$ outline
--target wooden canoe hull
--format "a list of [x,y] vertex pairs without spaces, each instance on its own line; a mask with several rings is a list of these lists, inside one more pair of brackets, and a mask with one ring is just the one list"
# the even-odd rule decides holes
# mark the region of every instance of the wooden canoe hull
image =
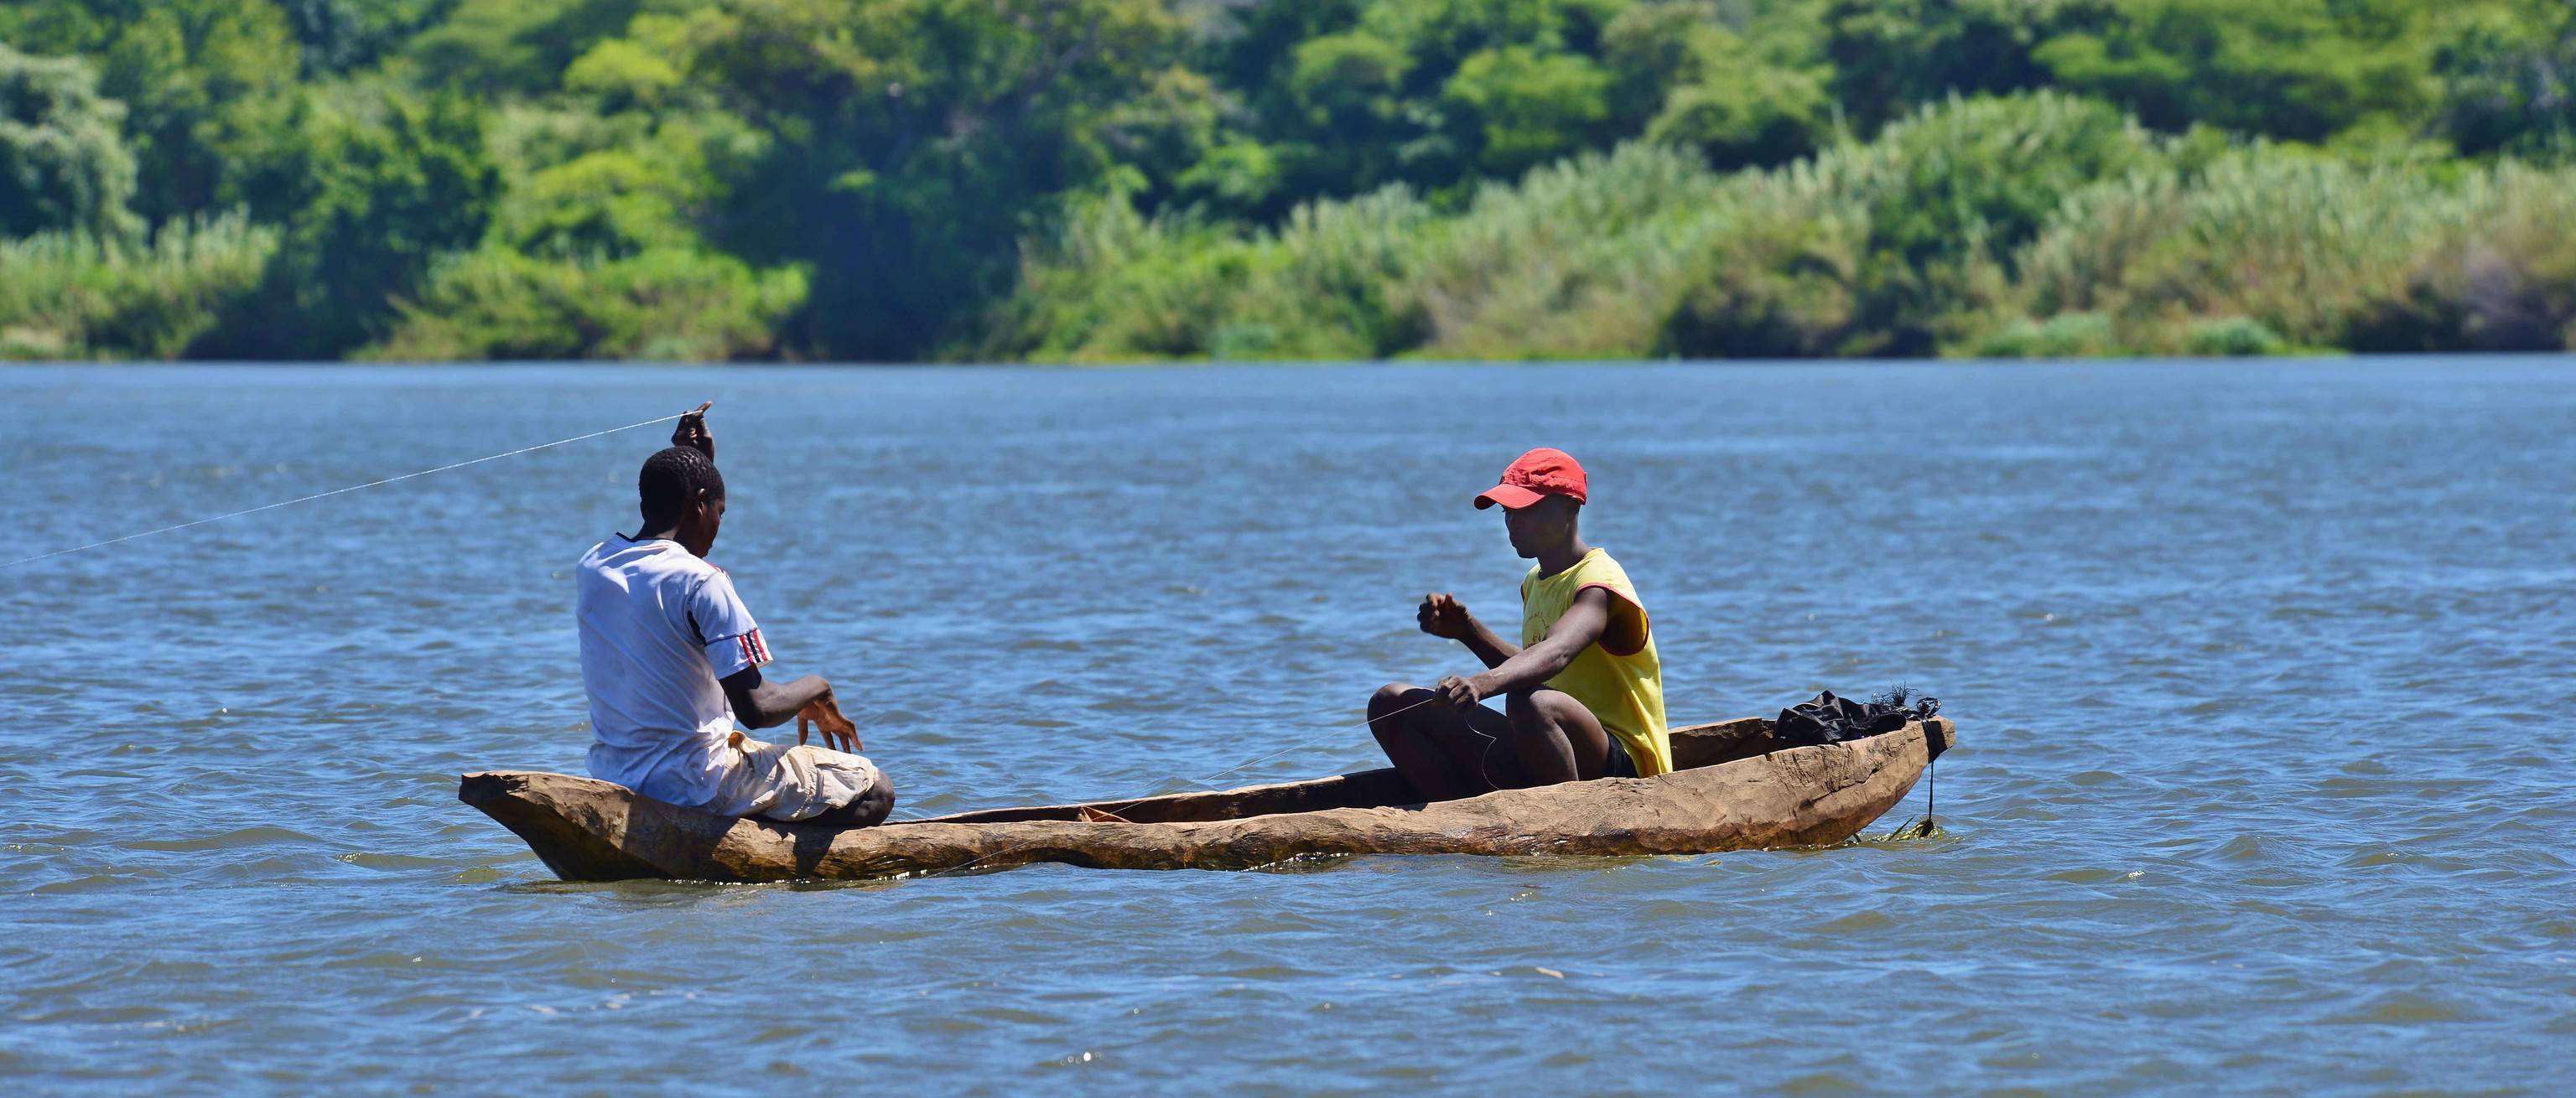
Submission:
[[1951,722],[1938,718],[1854,742],[1762,752],[1769,724],[1755,719],[1676,730],[1676,757],[1687,768],[1653,778],[1610,779],[1496,793],[1435,804],[1388,804],[1406,789],[1392,771],[1372,771],[1309,782],[1101,804],[1125,822],[1086,822],[1078,805],[1002,810],[858,829],[839,829],[719,816],[650,800],[612,783],[560,774],[486,771],[462,776],[459,797],[518,833],[559,877],[573,882],[650,878],[739,882],[878,879],[1053,862],[1096,868],[1241,870],[1309,856],[1358,854],[1647,855],[1826,845],[1850,838],[1901,801],[1928,764],[1956,740]]

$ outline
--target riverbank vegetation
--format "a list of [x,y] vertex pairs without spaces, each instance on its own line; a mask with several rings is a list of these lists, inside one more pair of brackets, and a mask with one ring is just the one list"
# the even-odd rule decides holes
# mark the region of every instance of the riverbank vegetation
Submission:
[[0,20],[0,357],[1044,359],[1990,356],[2569,349],[2576,335],[2576,12],[2536,0],[1181,0],[24,0]]

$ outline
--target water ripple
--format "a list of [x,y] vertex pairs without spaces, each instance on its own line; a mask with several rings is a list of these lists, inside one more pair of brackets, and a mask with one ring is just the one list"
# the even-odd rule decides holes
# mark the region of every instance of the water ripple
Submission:
[[[1239,777],[1269,781],[1371,763],[1359,707],[1376,683],[1460,671],[1458,654],[1413,632],[1412,601],[1442,589],[1507,622],[1520,566],[1465,496],[1526,445],[1563,445],[1595,471],[1586,533],[1619,554],[1654,606],[1675,716],[1721,718],[1905,680],[1944,698],[1966,738],[1939,769],[1936,833],[1896,839],[1922,791],[1850,848],[1654,859],[1326,858],[1239,874],[1110,874],[1054,866],[899,883],[741,887],[558,884],[513,836],[453,800],[457,772],[499,766],[579,771],[585,742],[565,568],[589,542],[632,524],[632,468],[657,440],[624,435],[27,567],[0,588],[9,736],[2,739],[0,1073],[53,1090],[392,1090],[474,1078],[581,1080],[582,1087],[753,1091],[828,1079],[936,1091],[1358,1090],[2179,1091],[2562,1091],[2576,1026],[2575,799],[2563,777],[2576,705],[2576,509],[2576,378],[2558,361],[2436,361],[2329,365],[1166,370],[156,369],[12,371],[38,415],[0,441],[26,546],[76,544],[718,399],[733,506],[719,550],[791,670],[832,674],[916,812],[1162,790],[1320,735]],[[1475,414],[1424,416],[1468,391]]]

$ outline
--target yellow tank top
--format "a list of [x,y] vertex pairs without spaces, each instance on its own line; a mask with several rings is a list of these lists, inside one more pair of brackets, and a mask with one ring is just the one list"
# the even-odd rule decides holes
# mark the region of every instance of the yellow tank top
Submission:
[[1524,647],[1538,642],[1570,607],[1577,593],[1588,587],[1602,587],[1613,594],[1611,621],[1600,641],[1586,648],[1545,685],[1581,701],[1626,749],[1641,777],[1661,775],[1673,769],[1660,678],[1660,663],[1645,609],[1623,569],[1601,549],[1593,548],[1568,570],[1542,578],[1535,564],[1523,582],[1524,618],[1521,641]]

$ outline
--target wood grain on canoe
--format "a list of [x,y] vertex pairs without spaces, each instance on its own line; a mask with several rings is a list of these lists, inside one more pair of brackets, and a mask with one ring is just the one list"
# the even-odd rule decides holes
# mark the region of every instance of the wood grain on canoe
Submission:
[[837,829],[713,815],[644,798],[611,783],[560,774],[488,772],[463,775],[459,797],[518,833],[560,878],[587,881],[639,878],[756,882],[808,879],[871,879],[1050,862],[1101,868],[1238,870],[1307,856],[1375,853],[1637,855],[1823,845],[1849,838],[1902,800],[1930,761],[1955,742],[1955,726],[1939,718],[1844,744],[1769,750],[1769,722],[1753,719],[1675,730],[1676,772],[1652,778],[1609,779],[1495,793],[1429,805],[1396,803],[1410,792],[1390,769],[1304,782],[1090,804],[999,810],[860,829]]

